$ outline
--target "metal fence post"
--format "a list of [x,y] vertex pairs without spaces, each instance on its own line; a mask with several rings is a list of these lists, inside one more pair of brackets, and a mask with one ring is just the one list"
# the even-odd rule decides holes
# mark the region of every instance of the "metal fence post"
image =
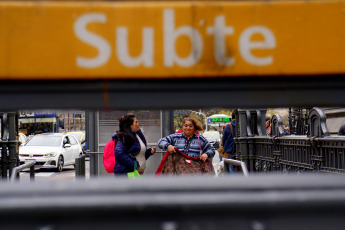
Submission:
[[83,155],[75,159],[75,172],[76,178],[81,179],[85,179],[85,155]]
[[23,170],[27,168],[30,168],[30,181],[34,181],[35,175],[34,167],[35,167],[36,160],[30,162],[13,168],[11,173],[10,182],[20,181],[19,180],[20,178],[19,173]]
[[17,166],[17,143],[18,145],[16,138],[16,114],[15,112],[10,112],[12,113],[8,113],[8,118],[9,136],[8,142],[9,158],[9,175],[11,178],[11,175],[13,168]]
[[[85,117],[86,115],[86,121],[87,127],[86,129],[87,141],[90,152],[97,152],[98,150],[98,121],[97,112],[86,112]],[[98,178],[98,155],[92,154],[90,156],[90,177]]]
[[35,179],[35,165],[33,164],[30,168],[30,181],[32,181],[32,183]]

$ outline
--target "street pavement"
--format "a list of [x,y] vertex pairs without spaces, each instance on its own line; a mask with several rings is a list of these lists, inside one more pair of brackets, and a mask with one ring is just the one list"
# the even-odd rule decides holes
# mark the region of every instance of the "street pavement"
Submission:
[[[75,175],[75,170],[73,165],[69,165],[71,166],[66,166],[64,167],[62,172],[56,172],[55,169],[36,169],[35,172],[35,181],[39,182],[44,181],[54,182],[55,181],[74,181],[76,180]],[[25,170],[25,171],[20,172],[20,182],[29,182],[30,180],[30,175],[29,170]],[[86,179],[89,179],[89,174],[90,176],[89,169],[89,162],[88,159],[85,163],[86,173]]]

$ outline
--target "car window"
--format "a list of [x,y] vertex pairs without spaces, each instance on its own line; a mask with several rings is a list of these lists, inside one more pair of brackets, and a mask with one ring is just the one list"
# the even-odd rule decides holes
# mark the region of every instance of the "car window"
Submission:
[[61,144],[61,136],[33,136],[27,143],[25,146],[60,146]]
[[82,133],[69,133],[69,134],[74,136],[75,137],[79,140],[81,139]]
[[221,136],[217,133],[216,132],[212,133],[204,133],[203,137],[204,136],[206,138],[218,138]]
[[69,136],[70,142],[73,146],[74,145],[78,144],[78,143],[74,136]]
[[65,135],[63,142],[64,146],[66,144],[70,144],[69,138],[66,136]]

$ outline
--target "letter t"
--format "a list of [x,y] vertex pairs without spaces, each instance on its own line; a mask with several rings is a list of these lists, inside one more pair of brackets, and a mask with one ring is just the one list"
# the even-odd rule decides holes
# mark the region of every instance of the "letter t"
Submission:
[[226,57],[226,48],[225,39],[226,35],[232,35],[234,31],[233,27],[228,26],[228,28],[225,24],[225,19],[224,15],[223,15],[216,17],[214,20],[214,27],[207,27],[207,33],[209,34],[213,34],[214,36],[214,54],[216,61],[219,65],[226,66],[233,66],[235,62],[234,58],[230,58]]

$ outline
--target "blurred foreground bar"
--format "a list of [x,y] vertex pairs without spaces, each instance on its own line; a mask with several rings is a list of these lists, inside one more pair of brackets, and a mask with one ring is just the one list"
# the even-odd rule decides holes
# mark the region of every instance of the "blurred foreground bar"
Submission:
[[260,176],[252,175],[247,178],[242,176],[211,178],[201,177],[173,177],[146,178],[135,180],[120,179],[92,180],[84,182],[66,183],[55,183],[7,184],[0,190],[0,213],[1,229],[33,229],[151,229],[251,229],[255,230],[272,229],[343,229],[345,222],[345,178],[341,176],[312,175],[304,176]]

